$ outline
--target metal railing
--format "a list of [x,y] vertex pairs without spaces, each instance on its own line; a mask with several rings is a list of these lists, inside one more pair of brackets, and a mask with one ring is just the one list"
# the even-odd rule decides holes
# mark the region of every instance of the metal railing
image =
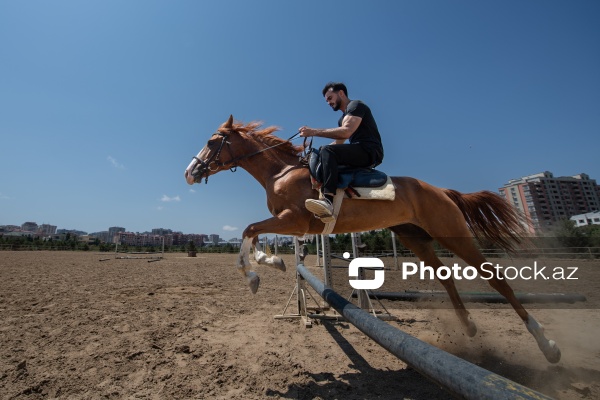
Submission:
[[[492,248],[488,249],[479,249],[486,258],[530,258],[534,257],[543,258],[586,259],[600,259],[600,247],[552,247],[536,248],[532,247],[517,250],[514,254],[508,254],[505,250]],[[70,246],[46,246],[29,243],[12,244],[0,244],[0,251],[86,251],[77,246],[74,248]],[[213,247],[198,247],[197,253],[226,253],[233,254],[239,252],[239,248]],[[368,250],[361,252],[361,256],[370,257],[394,257],[394,250],[390,250],[372,251]],[[412,251],[405,249],[400,249],[396,251],[398,257],[416,257]],[[435,254],[439,257],[454,257],[453,253],[445,249],[438,249]],[[279,247],[278,254],[294,254],[293,248]],[[179,247],[174,247],[169,249],[165,249],[165,252],[183,252]],[[99,251],[96,246],[90,246],[89,251]]]

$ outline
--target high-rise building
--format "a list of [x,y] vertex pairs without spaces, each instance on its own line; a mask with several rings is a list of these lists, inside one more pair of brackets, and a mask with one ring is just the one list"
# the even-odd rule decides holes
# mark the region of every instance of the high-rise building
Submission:
[[109,227],[108,234],[109,239],[110,237],[110,242],[113,243],[118,243],[118,242],[115,238],[118,234],[119,233],[124,232],[127,230],[125,228],[121,227]]
[[184,234],[181,232],[176,232],[171,235],[172,237],[172,245],[179,246],[187,245],[191,240],[196,246],[200,247],[204,245],[208,239],[207,235],[203,234]]
[[208,237],[208,244],[210,244],[214,246],[218,246],[220,241],[221,240],[219,235],[217,234],[209,234]]
[[548,229],[561,219],[567,219],[574,215],[600,210],[600,188],[593,179],[584,173],[572,176],[560,177],[554,177],[550,171],[511,180],[498,190],[504,198],[520,210],[531,220],[536,230]]
[[26,222],[21,225],[21,229],[24,231],[31,232],[36,232],[38,228],[38,224],[34,222]]
[[51,235],[55,234],[57,230],[57,226],[47,224],[43,224],[38,227],[38,232],[44,235]]
[[173,233],[174,232],[170,229],[160,228],[155,228],[150,232],[154,235],[156,235],[165,236]]

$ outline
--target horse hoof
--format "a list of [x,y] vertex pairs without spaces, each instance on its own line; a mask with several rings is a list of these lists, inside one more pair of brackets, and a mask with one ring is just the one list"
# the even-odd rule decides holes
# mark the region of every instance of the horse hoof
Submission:
[[252,272],[248,274],[248,284],[252,293],[252,294],[256,294],[258,290],[260,282],[260,278],[259,277],[256,273]]
[[468,323],[467,331],[467,335],[470,337],[474,337],[476,335],[477,331],[477,327],[475,323],[471,320],[469,320]]
[[274,257],[273,262],[273,267],[283,272],[287,271],[286,270],[286,267],[284,261],[279,257]]
[[559,362],[561,358],[561,352],[555,341],[551,340],[548,341],[548,345],[546,348],[543,352],[548,362],[552,363],[554,364]]

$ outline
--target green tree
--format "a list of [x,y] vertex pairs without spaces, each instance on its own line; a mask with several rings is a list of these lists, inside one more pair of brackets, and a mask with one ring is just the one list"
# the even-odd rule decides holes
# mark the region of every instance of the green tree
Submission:
[[576,227],[576,225],[574,221],[567,219],[563,219],[558,222],[557,227],[553,231],[554,234],[560,245],[564,247],[576,248],[581,247],[589,247],[590,245],[589,237],[584,234],[584,231]]
[[600,225],[588,225],[578,228],[582,233],[588,240],[588,246],[593,247],[600,247]]
[[336,234],[333,238],[329,235],[330,245],[332,252],[340,252],[347,251],[352,248],[351,240],[351,236],[348,232],[347,234]]

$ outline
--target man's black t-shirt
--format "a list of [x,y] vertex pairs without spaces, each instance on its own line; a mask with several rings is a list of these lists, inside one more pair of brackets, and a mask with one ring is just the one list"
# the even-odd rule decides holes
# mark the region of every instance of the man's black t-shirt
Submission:
[[384,153],[381,138],[376,123],[368,106],[359,100],[351,100],[347,106],[346,111],[338,121],[338,126],[342,125],[343,118],[347,115],[350,115],[362,118],[360,125],[349,139],[349,143],[354,144],[359,144],[371,154],[373,164],[380,164],[383,159]]

